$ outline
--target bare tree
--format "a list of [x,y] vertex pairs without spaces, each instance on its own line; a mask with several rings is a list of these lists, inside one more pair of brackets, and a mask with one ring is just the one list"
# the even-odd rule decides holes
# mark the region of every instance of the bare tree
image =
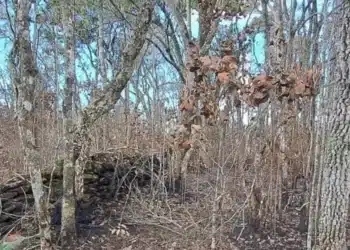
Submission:
[[49,249],[51,246],[50,218],[48,211],[46,195],[43,186],[41,172],[41,157],[38,145],[38,128],[36,123],[35,98],[37,88],[41,79],[34,58],[30,39],[29,20],[29,14],[32,2],[28,0],[19,0],[17,4],[16,23],[17,27],[16,31],[16,35],[12,51],[13,61],[18,61],[19,66],[19,70],[14,69],[16,66],[12,63],[13,71],[18,73],[14,77],[14,85],[16,96],[16,113],[23,149],[25,166],[29,171],[31,178],[31,183],[35,201],[35,205],[41,236],[41,249]]
[[[74,247],[75,237],[76,239],[75,214],[75,195],[74,191],[75,173],[75,164],[71,161],[74,157],[73,124],[74,126],[73,115],[74,110],[73,103],[73,98],[75,79],[75,50],[73,12],[70,8],[63,9],[62,5],[63,17],[63,23],[65,34],[65,48],[66,70],[63,107],[64,149],[63,184],[62,215],[61,230],[62,247]],[[65,0],[64,4],[67,6],[71,3]]]
[[[151,22],[154,5],[153,1],[147,1],[140,11],[134,33],[122,54],[122,58],[120,70],[115,77],[104,89],[101,95],[88,106],[82,110],[80,115],[79,120],[76,124],[68,124],[71,117],[68,113],[70,112],[70,107],[66,106],[68,115],[64,118],[67,119],[69,131],[66,131],[68,141],[66,145],[66,155],[64,171],[64,179],[65,199],[63,202],[63,213],[62,217],[67,219],[65,226],[62,226],[61,234],[69,237],[69,240],[74,240],[72,234],[76,228],[74,226],[75,220],[72,219],[74,215],[75,209],[74,189],[75,179],[82,180],[77,182],[77,190],[83,190],[83,176],[84,165],[77,165],[77,161],[85,147],[86,139],[89,135],[90,129],[97,119],[111,110],[120,98],[122,92],[125,88],[135,69],[135,63],[145,42],[148,30]],[[70,99],[70,87],[74,83],[70,82],[66,94],[67,100],[65,105],[69,105]],[[67,57],[71,56],[73,47],[66,47]],[[70,72],[69,62],[73,63],[68,59],[67,71]],[[74,170],[76,167],[76,178],[74,178]],[[67,78],[67,82],[73,80]],[[64,215],[65,211],[69,214]],[[70,22],[68,26],[72,24]]]

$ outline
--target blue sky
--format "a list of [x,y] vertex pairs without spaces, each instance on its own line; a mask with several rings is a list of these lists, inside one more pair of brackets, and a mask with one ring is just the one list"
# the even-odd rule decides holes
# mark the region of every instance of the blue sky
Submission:
[[[253,46],[252,51],[254,51],[254,56],[250,53],[250,58],[248,58],[252,60],[251,70],[256,72],[258,70],[255,63],[263,64],[264,60],[264,38],[262,33],[255,35],[255,42]],[[12,46],[10,40],[2,37],[0,31],[0,68],[2,72],[8,72],[7,67],[7,56]],[[194,37],[198,37],[199,26],[198,19],[198,14],[194,9],[192,12],[192,25],[191,23],[192,34]],[[85,75],[79,66],[81,63],[77,62],[77,76],[78,80],[82,81],[86,80]],[[243,29],[247,22],[248,16],[237,21],[237,25],[239,31]],[[0,30],[8,29],[7,20],[0,20]],[[89,73],[91,78],[94,79],[95,74],[94,69],[90,66]],[[172,70],[171,66],[166,64],[162,67],[163,71]],[[229,25],[231,21],[222,21],[220,25]],[[89,64],[89,61],[86,57],[81,60],[84,63]],[[318,1],[319,4],[318,9],[321,10],[322,5],[324,1]],[[258,16],[260,15],[255,13],[250,16],[249,18],[250,22],[254,16]],[[287,5],[290,5],[291,1],[287,1]],[[300,15],[300,9],[296,12]],[[299,0],[296,2],[301,3],[301,0]],[[32,37],[34,32],[31,32]],[[62,80],[64,79],[62,76]]]
[[[7,57],[9,53],[12,46],[12,42],[8,39],[0,36],[0,68],[2,72],[8,72],[7,67]],[[264,59],[263,45],[264,41],[262,34],[256,37],[254,49],[256,58],[258,59],[259,63],[263,63]],[[199,26],[198,19],[198,14],[194,9],[192,12],[192,34],[194,37],[198,37]],[[77,78],[80,82],[86,80],[85,75],[80,67],[81,63],[77,62]],[[238,20],[237,24],[240,31],[246,24],[248,18],[243,18],[245,19]],[[0,20],[0,25],[1,29],[6,30],[9,32],[9,28],[6,20]],[[91,67],[89,69],[89,75],[94,79],[95,74],[95,70]],[[164,65],[163,70],[172,70],[170,65]],[[82,58],[81,62],[89,64],[89,60],[86,58]],[[224,21],[220,23],[223,25],[229,25],[229,21]],[[34,33],[32,29],[31,36],[33,37]],[[33,24],[30,25],[33,28]],[[62,80],[64,79],[62,76]]]
[[[255,39],[252,50],[255,54],[255,58],[253,55],[249,54],[248,56],[250,60],[252,60],[251,70],[256,72],[256,63],[258,63],[262,64],[264,61],[264,38],[263,34],[260,33],[255,35]],[[191,17],[192,25],[191,23],[192,35],[193,37],[198,38],[199,27],[198,16],[198,12],[194,10],[192,12],[192,19]],[[252,21],[253,18],[259,16],[259,14],[253,13],[249,16],[249,15],[241,19],[237,20],[237,27],[239,32],[242,31],[247,24],[248,21]],[[221,25],[229,27],[232,23],[232,22],[236,23],[236,18],[231,21],[225,20],[221,21]]]
[[[0,19],[0,75],[2,71],[3,72],[7,73],[7,56],[12,46],[10,40],[2,37],[4,29],[8,30],[7,21],[3,19]],[[257,74],[259,70],[256,63],[263,64],[264,62],[264,37],[262,33],[260,33],[255,36],[255,42],[252,49],[254,52],[254,57],[251,53],[249,58],[252,62],[250,70]],[[198,14],[196,11],[192,11],[192,22],[191,24],[192,34],[194,37],[198,37],[199,26],[198,19]],[[158,70],[157,74],[169,78],[170,72],[174,72],[173,68],[169,64],[165,63]],[[77,77],[78,81],[82,81],[86,80],[85,75],[80,67],[81,63],[77,61]],[[239,32],[243,29],[247,22],[248,17],[238,20],[237,24]],[[90,78],[94,80],[95,76],[95,72],[94,68],[88,66]],[[298,5],[297,12],[297,18],[301,16],[301,9],[299,8],[303,0],[297,0]],[[324,1],[319,0],[317,8],[319,12],[321,12]],[[177,104],[177,100],[171,99],[167,105],[176,106]],[[89,59],[83,56],[81,60],[83,63],[90,64]],[[333,2],[334,1],[330,0],[327,7],[328,11],[330,11],[332,7]],[[64,80],[64,75],[61,73],[60,78],[61,85],[63,88]],[[228,25],[231,23],[228,21],[222,21],[220,25]],[[86,104],[86,98],[84,98],[84,95],[81,95],[82,102]],[[249,20],[251,21],[254,16],[259,16],[259,14],[252,14]],[[247,123],[247,114],[244,114],[244,123]],[[152,96],[153,89],[148,89],[148,93]],[[79,49],[80,52],[86,53],[87,49]],[[286,2],[288,7],[293,0],[292,0]],[[131,94],[131,101],[136,98]],[[2,7],[0,3],[0,12],[3,11]],[[306,27],[308,26],[308,23],[305,23]],[[111,71],[109,76],[112,77]],[[32,37],[34,32],[31,32]],[[129,88],[132,90],[132,87]],[[0,77],[0,81],[2,80]]]
[[[4,17],[1,13],[4,10],[3,1],[0,0],[0,64],[0,76],[3,75],[6,77],[7,69],[7,56],[12,46],[10,40],[3,38],[4,30],[10,31],[8,29],[7,22]],[[251,65],[251,71],[256,72],[258,69],[254,63],[264,64],[264,37],[262,33],[255,35],[255,42],[253,47],[254,55],[254,59],[251,54],[251,59],[257,60]],[[196,11],[192,11],[192,25],[191,23],[192,34],[194,37],[198,37],[199,26],[198,21],[198,14]],[[168,76],[170,71],[171,72],[175,71],[166,63],[158,70],[159,75]],[[87,80],[79,66],[80,62],[77,62],[77,79],[81,81]],[[240,31],[245,26],[247,22],[247,18],[244,18],[238,21],[238,30]],[[298,6],[296,13],[298,19],[301,15],[301,11],[300,7],[303,1],[304,0],[297,0]],[[319,0],[317,8],[319,13],[321,12],[325,0]],[[333,7],[333,0],[329,0],[327,7],[328,14]],[[91,79],[94,80],[95,73],[93,68],[90,66],[89,71]],[[88,64],[90,63],[88,59],[83,57],[82,60],[83,62]],[[221,24],[224,25],[228,25],[231,23],[228,21],[222,21]],[[63,86],[64,77],[61,73],[61,86]],[[172,105],[177,105],[177,100],[172,100]],[[294,0],[287,1],[287,7],[290,7],[290,3]],[[244,114],[244,121],[246,124],[247,120],[246,114]],[[254,14],[250,18],[251,21],[254,16],[258,16],[260,14]],[[308,22],[304,25],[308,28]],[[131,94],[131,100],[135,99]],[[1,84],[2,78],[0,78],[0,88]],[[82,100],[86,99],[82,95]],[[150,88],[149,93],[153,92]],[[31,32],[32,37],[34,32]]]
[[[7,65],[6,61],[8,53],[11,48],[11,42],[7,39],[1,37],[2,32],[0,32],[0,64],[0,68],[6,71]],[[263,50],[264,44],[264,39],[262,34],[258,34],[255,39],[255,43],[254,47],[255,55],[259,63],[263,63],[264,59],[264,54]],[[198,23],[198,14],[194,9],[192,12],[192,33],[194,37],[198,37],[199,24]],[[3,30],[8,29],[7,21],[3,19],[0,19],[0,31]],[[238,26],[240,30],[245,26],[247,21],[248,17],[242,19],[238,21]],[[318,1],[318,10],[321,11],[322,7],[324,1]],[[230,21],[222,21],[221,23],[224,25],[229,25]],[[251,14],[250,21],[254,16],[258,16],[260,14]],[[291,1],[287,1],[287,6],[290,6]],[[302,3],[302,0],[297,0],[298,4]],[[297,10],[297,15],[298,13],[300,17],[300,10]],[[3,2],[2,4],[1,8],[4,8]],[[31,32],[32,37],[34,32]],[[80,74],[81,75],[78,71],[78,78]],[[329,4],[333,3],[331,0]]]

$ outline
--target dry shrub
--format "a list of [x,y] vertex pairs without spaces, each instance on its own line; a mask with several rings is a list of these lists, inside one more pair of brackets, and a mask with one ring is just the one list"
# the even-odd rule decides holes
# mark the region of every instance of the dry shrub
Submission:
[[22,157],[21,147],[17,125],[14,119],[14,112],[7,107],[3,105],[0,109],[0,170],[0,183],[7,178],[15,172],[23,170],[23,166]]

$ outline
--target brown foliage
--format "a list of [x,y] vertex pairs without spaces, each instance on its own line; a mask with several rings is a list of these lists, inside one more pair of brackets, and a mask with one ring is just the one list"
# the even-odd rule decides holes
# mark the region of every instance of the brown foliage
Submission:
[[267,101],[269,97],[269,90],[272,89],[273,85],[272,80],[273,79],[271,76],[261,75],[253,79],[250,85],[248,86],[244,86],[241,90],[242,97],[245,102],[249,105],[253,106],[257,106]]
[[194,112],[195,108],[195,99],[193,95],[190,95],[188,98],[182,101],[179,108],[180,108],[180,111]]
[[281,101],[282,97],[286,97],[290,100],[296,100],[297,98],[310,97],[315,96],[317,91],[320,77],[320,70],[317,66],[312,69],[303,70],[300,65],[296,64],[290,72],[284,72],[279,76],[271,77],[273,76],[260,75],[256,77],[252,80],[250,85],[244,86],[241,90],[241,94],[244,101],[249,105],[253,106],[257,106],[265,102],[269,99],[271,89]]
[[[238,60],[232,54],[232,41],[227,41],[222,44],[221,50],[223,55],[221,57],[217,56],[199,56],[199,45],[192,41],[188,44],[188,53],[189,59],[187,63],[187,66],[190,72],[194,72],[196,76],[194,82],[186,84],[191,87],[191,89],[185,88],[182,94],[179,107],[180,111],[185,111],[195,113],[197,107],[200,109],[199,112],[205,119],[208,119],[208,123],[213,125],[219,116],[218,99],[221,97],[217,94],[222,92],[220,88],[232,89],[238,89],[234,77],[238,67]],[[216,73],[216,84],[207,83],[208,75],[210,73]],[[189,123],[185,120],[185,124]]]
[[[221,89],[225,87],[233,93],[240,89],[241,99],[251,106],[257,106],[269,100],[270,94],[272,90],[280,101],[282,97],[287,97],[290,101],[299,98],[315,96],[317,90],[320,77],[319,68],[303,70],[299,64],[294,65],[292,70],[276,76],[259,75],[252,79],[248,86],[240,86],[235,79],[235,74],[238,68],[238,60],[232,54],[232,41],[228,40],[223,42],[221,48],[222,56],[199,56],[199,46],[194,42],[190,42],[188,51],[189,59],[187,65],[190,71],[195,73],[196,76],[193,83],[188,83],[192,86],[191,93],[183,94],[180,103],[180,110],[194,113],[197,102],[201,102],[200,114],[207,119],[217,120],[218,116],[218,101],[221,97],[216,94],[222,92]],[[216,73],[216,84],[207,83],[208,73]]]

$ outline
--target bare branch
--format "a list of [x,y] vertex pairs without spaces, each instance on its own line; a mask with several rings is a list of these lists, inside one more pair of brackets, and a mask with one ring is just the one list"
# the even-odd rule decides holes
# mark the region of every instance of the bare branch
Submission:
[[121,97],[121,93],[126,86],[134,71],[135,65],[134,63],[142,48],[145,42],[147,33],[150,26],[154,7],[151,0],[147,1],[139,14],[139,19],[134,33],[122,54],[121,69],[116,75],[114,80],[106,86],[102,95],[82,111],[82,119],[79,126],[75,132],[76,139],[80,138],[82,134],[86,133],[91,125],[100,117],[110,111]]
[[179,74],[180,78],[181,78],[182,82],[185,82],[185,79],[181,70],[178,66],[174,61],[174,60],[170,58],[170,60],[165,54],[165,52],[163,52],[159,45],[150,39],[147,38],[147,42],[148,41],[154,45],[158,50],[166,61],[170,64],[176,69]]

